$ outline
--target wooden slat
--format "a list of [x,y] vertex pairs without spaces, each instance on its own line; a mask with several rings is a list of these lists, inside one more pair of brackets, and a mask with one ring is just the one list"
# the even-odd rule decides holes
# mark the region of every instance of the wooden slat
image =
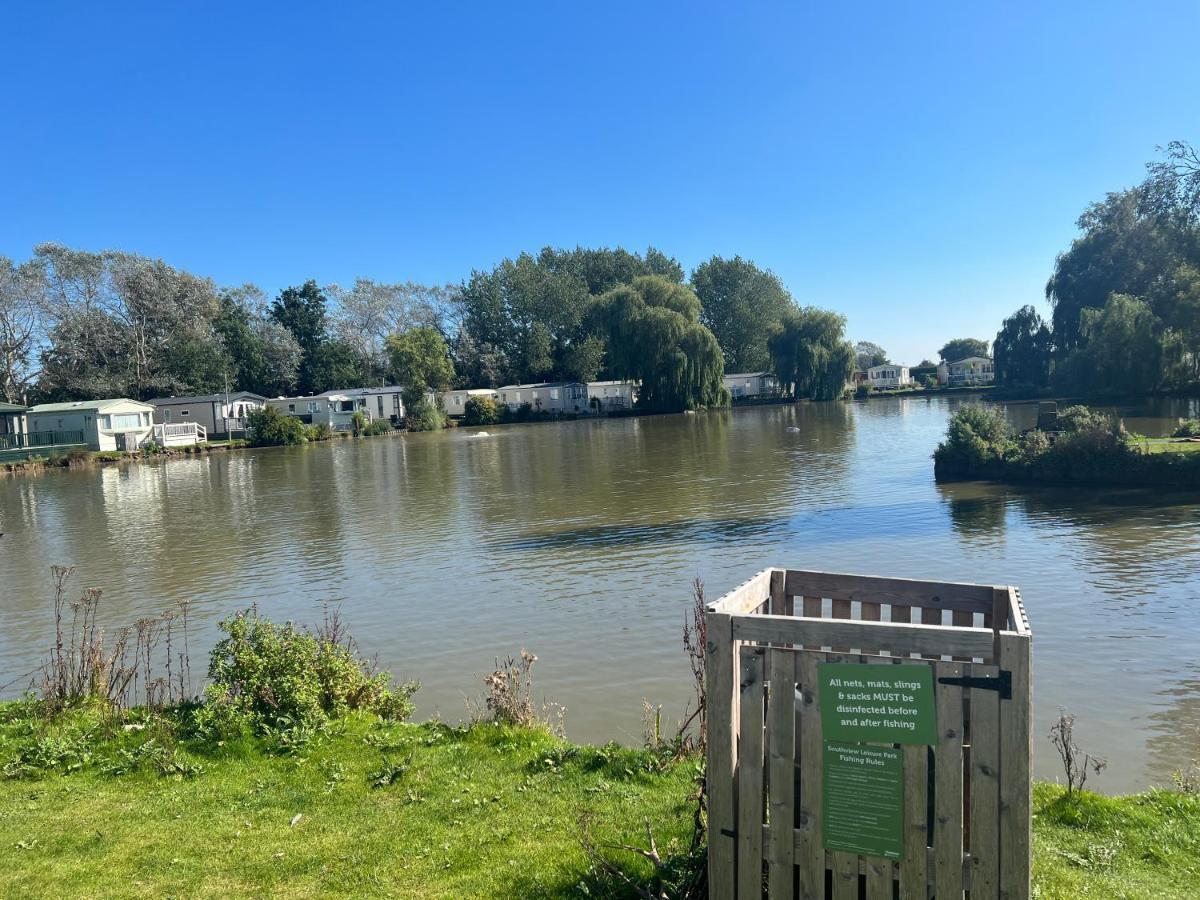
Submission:
[[768,650],[768,677],[770,681],[767,708],[767,743],[769,774],[770,839],[768,849],[768,895],[771,900],[793,900],[794,886],[794,835],[795,811],[794,800],[795,754],[795,650],[773,649]]
[[1007,900],[1026,900],[1030,896],[1031,846],[1031,754],[1030,735],[1031,693],[1030,638],[1024,635],[1005,633],[1000,636],[1000,669],[1011,672],[1012,700],[1001,701],[1000,728],[1000,893]]
[[769,568],[759,572],[743,583],[708,605],[708,611],[730,614],[745,614],[759,606],[769,598],[771,572],[777,571]]
[[877,857],[867,857],[865,861],[866,873],[865,885],[866,889],[866,900],[893,900],[893,864],[888,860]]
[[882,602],[981,612],[990,610],[992,599],[992,587],[987,585],[935,582],[898,578],[887,578],[835,573],[788,570],[786,577],[786,593],[793,595],[807,595],[852,600]]
[[[1001,701],[998,691],[971,688],[969,705],[971,746],[970,750],[969,849],[971,860],[971,900],[999,900],[999,778],[1001,765],[1000,754],[1000,707]],[[972,665],[970,675],[996,677],[997,667]]]
[[[961,900],[963,893],[963,689],[957,686],[940,684],[935,681],[938,739],[935,751],[935,810],[933,844],[935,859],[935,894],[938,900]],[[935,668],[936,678],[962,678],[963,665],[956,663],[936,663]]]
[[[958,627],[974,627],[974,622],[973,613],[956,610],[951,612],[951,625]],[[955,657],[956,661],[970,662],[972,660],[968,657]]]
[[832,893],[834,900],[859,900],[859,857],[853,854],[842,852],[834,852],[833,859]]
[[758,900],[762,897],[764,798],[763,778],[764,757],[764,648],[742,645],[741,650],[741,678],[738,805],[737,843],[738,847],[737,877],[738,897]]
[[707,643],[706,648],[707,740],[707,779],[709,795],[709,858],[708,869],[710,896],[716,900],[732,900],[735,896],[735,842],[725,834],[733,833],[736,824],[735,809],[734,763],[736,751],[736,736],[734,722],[734,693],[735,689],[733,640],[730,615],[711,611],[706,614]]
[[838,620],[763,615],[733,617],[733,632],[736,639],[777,644],[802,644],[808,647],[848,647],[867,652],[886,650],[917,653],[926,656],[957,655],[983,658],[991,655],[994,636],[988,629],[903,623]]
[[[851,601],[847,599],[833,599],[831,602],[831,618],[839,620],[850,620],[852,615],[852,608]],[[852,649],[849,645],[844,646],[832,646],[833,652],[847,653]]]
[[903,748],[904,756],[904,852],[900,867],[901,898],[925,898],[928,894],[927,884],[929,879],[928,862],[928,748],[923,745],[907,745]]
[[785,593],[785,571],[780,569],[773,569],[770,573],[769,585],[770,609],[771,614],[788,616],[793,613],[791,597]]
[[[801,781],[797,860],[799,868],[799,900],[825,900],[825,870],[822,828],[823,762],[822,753],[823,749],[817,676],[817,664],[825,659],[825,654],[818,651],[804,650],[798,654],[797,677],[801,691],[800,716],[800,732],[798,736],[799,775]],[[820,603],[817,598],[818,613]]]

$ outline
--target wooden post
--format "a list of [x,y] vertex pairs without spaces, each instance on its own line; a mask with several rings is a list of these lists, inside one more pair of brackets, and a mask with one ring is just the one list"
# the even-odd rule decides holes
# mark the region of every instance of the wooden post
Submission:
[[1031,640],[1029,636],[1007,632],[1000,635],[1000,670],[1010,672],[1012,700],[1001,701],[1000,738],[1000,896],[1003,900],[1028,900],[1031,894],[1031,740]]
[[767,708],[767,739],[769,774],[770,825],[768,851],[768,895],[771,900],[793,900],[794,886],[794,826],[795,818],[794,795],[795,761],[795,650],[772,648],[768,655],[768,676],[770,680]]
[[706,651],[707,737],[707,767],[706,780],[709,798],[709,832],[708,869],[710,896],[715,900],[733,900],[735,896],[735,874],[734,839],[736,823],[734,768],[736,756],[736,731],[734,723],[735,660],[730,614],[707,612],[707,640]]
[[764,735],[764,662],[765,648],[742,644],[740,720],[738,823],[737,893],[739,897],[759,900],[762,893],[764,808],[763,803]]

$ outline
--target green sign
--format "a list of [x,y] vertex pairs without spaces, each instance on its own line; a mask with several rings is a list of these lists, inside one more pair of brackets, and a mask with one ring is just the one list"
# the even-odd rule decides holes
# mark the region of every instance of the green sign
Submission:
[[900,860],[903,854],[903,750],[837,743],[826,741],[824,745],[823,790],[823,844],[826,849]]
[[925,665],[877,665],[838,663],[819,663],[818,679],[823,739],[850,742],[914,744],[937,744],[937,731],[932,668]]

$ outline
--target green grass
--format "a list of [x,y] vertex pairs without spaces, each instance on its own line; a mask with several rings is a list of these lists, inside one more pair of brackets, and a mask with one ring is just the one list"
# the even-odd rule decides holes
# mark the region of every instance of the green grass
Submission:
[[1042,898],[1195,898],[1200,896],[1200,796],[1160,790],[1127,797],[1108,797],[1087,793],[1068,796],[1063,788],[1039,783],[1034,789],[1034,896]]
[[[42,762],[69,748],[51,773],[0,780],[0,897],[87,896],[210,896],[555,897],[577,895],[591,868],[580,844],[579,815],[590,811],[597,842],[644,843],[644,821],[651,821],[661,848],[690,836],[690,798],[696,768],[691,760],[667,765],[648,752],[616,748],[573,747],[543,731],[492,726],[385,725],[363,717],[340,721],[336,733],[297,753],[271,756],[254,742],[204,751],[185,742],[170,762],[185,771],[199,764],[203,772],[162,775],[156,762],[124,774],[105,774],[123,754],[158,737],[117,727],[108,737],[92,718],[53,728],[42,736]],[[20,720],[0,725],[0,763],[35,748],[39,727]],[[648,869],[628,853],[623,861],[649,876]],[[592,879],[590,892],[610,895]]]
[[1132,441],[1133,446],[1145,452],[1153,454],[1168,453],[1181,453],[1200,452],[1200,442],[1191,442],[1168,438],[1140,438]]
[[[175,736],[175,727],[136,713],[116,723],[92,713],[73,713],[47,726],[29,704],[0,704],[0,897],[272,897],[519,897],[630,896],[622,886],[597,879],[580,844],[579,815],[590,812],[596,842],[644,844],[644,822],[651,821],[661,849],[686,847],[691,825],[694,760],[669,763],[648,751],[574,746],[543,731],[500,727],[388,724],[361,715],[340,721],[329,735],[290,754],[270,753],[262,743],[248,739],[214,747]],[[1041,898],[1191,898],[1200,896],[1200,796],[1167,791],[1113,798],[1086,793],[1070,796],[1057,786],[1039,784],[1034,788],[1035,896]],[[646,864],[630,853],[614,852],[612,858],[648,879]]]

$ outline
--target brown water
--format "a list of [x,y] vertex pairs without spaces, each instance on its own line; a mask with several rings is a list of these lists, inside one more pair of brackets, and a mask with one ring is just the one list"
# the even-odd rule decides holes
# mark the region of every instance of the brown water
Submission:
[[[104,588],[108,620],[124,623],[188,596],[195,601],[191,647],[211,647],[217,619],[253,602],[274,619],[320,620],[322,600],[339,601],[363,648],[399,675],[422,679],[419,713],[459,720],[495,657],[527,647],[538,654],[538,688],[567,707],[568,735],[581,741],[638,740],[643,697],[678,712],[687,696],[688,672],[679,637],[693,576],[704,578],[711,599],[768,565],[1020,585],[1034,628],[1036,770],[1045,778],[1057,774],[1045,734],[1060,704],[1078,713],[1081,742],[1112,760],[1096,787],[1116,792],[1162,782],[1200,750],[1200,497],[1164,492],[934,484],[930,457],[956,401],[883,398],[866,403],[777,406],[705,414],[506,427],[482,438],[474,429],[212,456],[193,460],[0,480],[0,681],[9,697],[19,693],[50,637],[49,564],[74,563],[82,582]],[[1131,429],[1159,434],[1185,407],[1121,411]],[[1014,420],[1030,422],[1032,407],[1012,407]]]

